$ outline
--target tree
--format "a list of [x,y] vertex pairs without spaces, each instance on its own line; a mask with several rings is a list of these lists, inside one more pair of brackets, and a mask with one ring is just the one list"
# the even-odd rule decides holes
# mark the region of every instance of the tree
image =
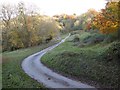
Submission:
[[88,30],[92,28],[91,25],[93,18],[99,13],[93,9],[89,9],[86,13],[84,13],[76,18],[76,21],[74,23],[74,27],[75,29],[79,29]]
[[0,24],[2,27],[2,37],[3,37],[2,41],[3,51],[10,50],[14,50],[22,48],[26,48],[32,46],[38,45],[42,43],[47,41],[48,42],[52,39],[58,37],[59,35],[59,26],[58,22],[57,22],[51,18],[47,16],[38,14],[34,9],[32,12],[32,10],[25,8],[25,7],[24,3],[20,2],[18,5],[18,7],[14,7],[14,8],[10,6],[9,7],[4,5],[1,10],[2,11],[0,17],[1,15],[1,19]]
[[8,43],[9,39],[9,32],[11,29],[10,25],[11,26],[10,24],[12,23],[10,21],[14,14],[14,12],[12,11],[14,11],[12,6],[8,5],[2,5],[1,9],[1,13],[0,13],[2,21],[4,25],[4,29],[2,29],[2,35],[3,39],[2,44],[4,44],[4,47],[3,48],[7,50],[9,49],[9,41]]
[[[23,29],[19,31],[21,31],[20,37],[21,36],[22,41],[24,45],[24,47],[28,47],[31,46],[31,40],[30,42],[31,36],[30,26],[29,22],[30,24],[30,19],[26,13],[26,9],[24,3],[20,2],[19,4],[18,2],[18,14],[19,14],[18,18],[22,28]],[[24,32],[24,33],[23,34],[23,32]]]
[[114,32],[118,32],[118,38],[120,38],[120,33],[119,24],[120,20],[118,14],[119,12],[120,14],[119,6],[119,2],[113,2],[109,1],[106,5],[105,9],[102,9],[101,12],[102,13],[100,13],[96,16],[94,20],[93,25],[100,30],[100,32],[104,33],[105,34],[113,33]]

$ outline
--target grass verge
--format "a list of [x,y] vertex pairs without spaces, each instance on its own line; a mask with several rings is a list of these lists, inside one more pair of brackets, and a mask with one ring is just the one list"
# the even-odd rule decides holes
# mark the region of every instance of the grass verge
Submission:
[[21,66],[21,64],[24,59],[25,58],[30,55],[41,50],[50,46],[56,43],[57,42],[49,42],[51,43],[41,45],[39,46],[29,48],[25,49],[18,50],[10,52],[4,52],[2,55],[2,62],[3,60],[2,65],[2,87],[5,88],[46,88],[43,85],[32,79],[26,74],[25,73],[22,69]]
[[[100,43],[89,45],[83,47],[79,47],[74,45],[74,42],[70,42],[68,41],[64,43],[57,47],[53,50],[44,55],[41,60],[42,60],[42,63],[49,67],[57,72],[69,77],[71,77],[73,78],[97,87],[113,87],[118,88],[120,85],[119,80],[120,72],[119,63],[120,65],[118,58],[114,58],[115,55],[118,55],[116,54],[112,54],[115,53],[111,48],[114,48],[115,45],[118,44],[118,50],[120,50],[120,42],[118,41],[113,42],[109,43]],[[119,53],[120,55],[120,52],[118,52]],[[111,57],[113,58],[110,58]]]

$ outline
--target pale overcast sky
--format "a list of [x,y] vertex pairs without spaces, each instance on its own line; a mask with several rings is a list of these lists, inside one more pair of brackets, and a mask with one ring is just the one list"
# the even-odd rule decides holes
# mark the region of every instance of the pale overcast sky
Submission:
[[26,6],[32,5],[32,4],[40,9],[40,13],[41,12],[44,14],[52,16],[52,15],[65,13],[67,14],[71,14],[76,13],[78,15],[83,13],[87,11],[88,9],[93,8],[96,10],[99,10],[105,7],[105,5],[106,1],[104,0],[0,0],[0,3],[3,4],[9,4],[7,3],[12,4],[16,4],[22,1],[23,2],[24,2]]

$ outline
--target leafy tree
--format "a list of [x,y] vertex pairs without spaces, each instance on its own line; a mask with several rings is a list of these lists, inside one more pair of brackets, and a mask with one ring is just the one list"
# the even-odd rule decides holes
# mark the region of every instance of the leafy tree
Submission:
[[120,14],[119,6],[119,2],[115,2],[109,1],[106,5],[105,9],[102,9],[100,13],[96,16],[94,20],[93,25],[101,31],[99,32],[101,32],[105,34],[113,33],[114,32],[118,32],[118,38],[120,35],[119,24],[120,20],[118,14],[119,12]]
[[[2,31],[2,36],[4,40],[3,40],[2,44],[4,44],[4,47],[3,48],[7,50],[8,48],[9,50],[9,45],[8,40],[9,42],[9,36],[8,36],[10,29],[11,31],[11,27],[10,23],[11,25],[10,21],[13,15],[13,7],[9,5],[2,5],[1,8],[1,13],[0,13],[2,21],[3,21],[4,29]],[[2,26],[2,28],[3,28],[3,27]]]
[[79,29],[88,30],[92,28],[91,25],[92,21],[94,18],[98,13],[98,12],[93,9],[89,9],[87,12],[77,17],[75,22],[74,23],[74,27],[75,29]]
[[18,5],[18,7],[11,7],[9,4],[9,8],[7,5],[3,5],[2,9],[1,10],[1,19],[2,17],[0,24],[2,27],[2,43],[3,51],[10,50],[15,50],[21,48],[26,48],[32,46],[39,45],[47,40],[48,43],[50,40],[55,38],[59,36],[59,26],[58,22],[57,22],[51,18],[50,17],[38,14],[35,10],[33,11],[26,8],[25,7],[24,3],[20,2]]

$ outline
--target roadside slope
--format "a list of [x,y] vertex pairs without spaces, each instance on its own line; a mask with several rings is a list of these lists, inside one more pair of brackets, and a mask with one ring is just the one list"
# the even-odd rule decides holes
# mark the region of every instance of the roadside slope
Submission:
[[28,56],[40,51],[40,50],[44,50],[43,49],[55,44],[56,42],[55,40],[54,42],[50,42],[46,44],[41,44],[41,45],[28,48],[24,49],[20,49],[15,51],[7,52],[2,53],[2,88],[43,88],[45,87],[41,84],[32,79],[26,74],[24,72],[21,67],[21,64],[24,58],[28,57]]
[[45,66],[40,62],[40,58],[47,52],[51,50],[59,45],[65,41],[70,35],[70,33],[67,37],[57,44],[56,44],[41,51],[30,56],[25,59],[24,60],[22,63],[22,67],[25,72],[26,73],[31,77],[38,81],[38,82],[43,83],[46,87],[53,88],[95,88],[86,84],[80,83],[82,82],[72,80],[68,78],[54,72]]
[[[105,88],[109,87],[113,87],[117,88],[119,85],[119,79],[120,71],[119,64],[119,60],[118,53],[120,56],[120,42],[116,41],[108,43],[101,42],[99,43],[94,43],[94,39],[95,41],[97,36],[97,40],[102,38],[104,37],[96,33],[95,34],[91,34],[88,32],[83,32],[83,33],[72,35],[70,36],[68,40],[50,52],[49,52],[42,57],[41,60],[42,63],[56,72],[57,72],[66,76],[82,81],[83,83],[87,83],[96,87],[105,87]],[[83,43],[82,40],[88,42],[90,43]]]

